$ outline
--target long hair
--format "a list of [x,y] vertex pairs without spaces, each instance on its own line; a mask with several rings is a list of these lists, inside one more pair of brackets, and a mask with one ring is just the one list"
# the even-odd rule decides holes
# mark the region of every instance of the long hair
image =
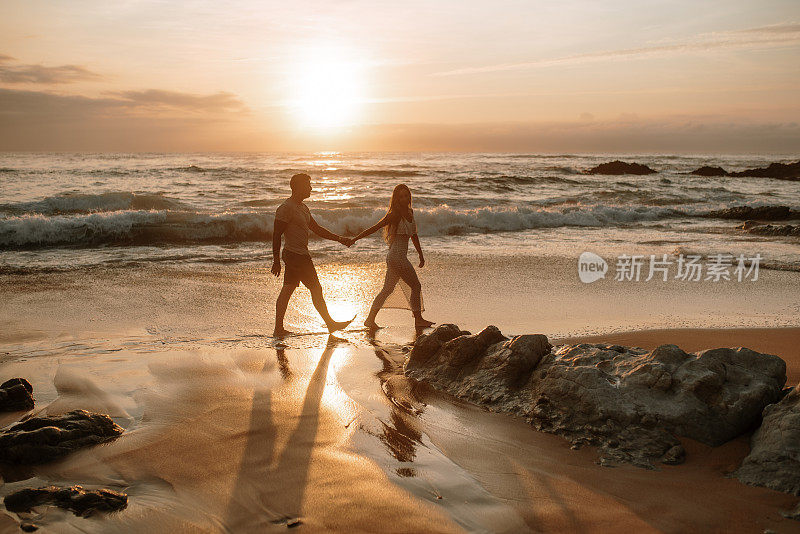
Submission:
[[[389,220],[389,224],[383,228],[383,237],[386,242],[391,244],[395,234],[400,218],[404,217],[408,220],[413,220],[411,193],[409,188],[406,184],[402,183],[397,185],[394,189],[390,200],[388,214]],[[401,191],[407,191],[409,196],[409,201],[408,205],[401,204],[399,196]]]

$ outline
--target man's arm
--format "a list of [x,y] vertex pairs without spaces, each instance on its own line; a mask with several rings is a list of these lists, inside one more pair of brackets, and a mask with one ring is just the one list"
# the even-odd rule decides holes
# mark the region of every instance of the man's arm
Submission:
[[271,271],[275,276],[279,276],[281,271],[280,256],[281,238],[287,226],[287,222],[282,220],[275,219],[273,231],[273,263]]
[[309,229],[322,238],[327,239],[338,242],[344,245],[346,238],[338,235],[323,227],[316,222],[312,215],[309,222]]

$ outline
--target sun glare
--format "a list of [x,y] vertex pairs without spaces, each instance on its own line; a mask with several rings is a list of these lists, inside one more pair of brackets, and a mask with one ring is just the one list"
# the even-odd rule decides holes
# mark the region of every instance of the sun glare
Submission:
[[353,123],[357,118],[359,104],[363,97],[363,80],[358,63],[341,50],[331,49],[318,49],[298,61],[291,85],[293,91],[289,99],[289,105],[303,125],[323,129],[342,127]]

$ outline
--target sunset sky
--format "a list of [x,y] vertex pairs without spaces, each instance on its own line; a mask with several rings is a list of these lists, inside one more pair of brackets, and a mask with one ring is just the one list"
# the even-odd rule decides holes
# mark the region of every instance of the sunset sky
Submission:
[[178,151],[191,150],[457,150],[553,152],[759,152],[792,153],[800,149],[800,8],[798,0],[652,1],[542,1],[270,2],[74,1],[4,0],[0,6],[0,150]]

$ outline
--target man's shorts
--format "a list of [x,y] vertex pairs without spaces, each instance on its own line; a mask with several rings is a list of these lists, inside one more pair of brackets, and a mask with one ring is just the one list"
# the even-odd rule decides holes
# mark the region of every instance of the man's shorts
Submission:
[[320,286],[317,273],[314,265],[310,256],[301,254],[294,253],[290,251],[284,251],[283,256],[285,267],[283,284],[288,286],[297,287],[301,282],[308,288]]

